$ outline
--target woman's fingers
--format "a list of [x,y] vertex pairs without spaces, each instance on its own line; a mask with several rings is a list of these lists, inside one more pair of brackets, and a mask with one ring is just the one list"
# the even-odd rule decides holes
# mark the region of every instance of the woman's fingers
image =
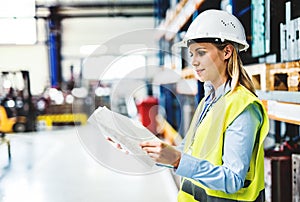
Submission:
[[171,146],[163,142],[144,142],[140,143],[140,145],[144,151],[146,151],[151,158],[157,162],[166,164],[175,165],[177,166],[180,159],[181,153]]
[[154,141],[152,142],[144,141],[146,142],[141,142],[140,145],[142,148],[147,147],[163,147],[164,145],[164,143],[162,142],[158,142]]

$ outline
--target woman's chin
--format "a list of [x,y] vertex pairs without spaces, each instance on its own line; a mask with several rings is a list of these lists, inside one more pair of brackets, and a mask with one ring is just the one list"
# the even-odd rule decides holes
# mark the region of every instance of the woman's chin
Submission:
[[201,82],[205,82],[205,79],[202,77],[198,75],[194,76],[197,77],[195,78]]

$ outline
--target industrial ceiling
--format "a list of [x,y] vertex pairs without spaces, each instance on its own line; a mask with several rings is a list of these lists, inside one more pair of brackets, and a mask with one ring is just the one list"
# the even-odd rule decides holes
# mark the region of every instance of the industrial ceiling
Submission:
[[155,27],[155,17],[154,0],[132,1],[134,0],[36,0],[36,18],[42,20],[46,20],[52,17],[59,19],[61,21],[62,47],[61,52],[63,59],[69,59],[81,57],[80,48],[86,45],[98,45],[107,41],[118,34],[129,32],[133,30],[153,28]]
[[152,0],[135,1],[129,0],[85,0],[87,1],[79,0],[36,0],[37,17],[46,17],[50,14],[49,12],[49,8],[53,9],[57,9],[57,11],[61,17],[112,17],[118,16],[131,17],[150,17],[154,16],[154,1]]

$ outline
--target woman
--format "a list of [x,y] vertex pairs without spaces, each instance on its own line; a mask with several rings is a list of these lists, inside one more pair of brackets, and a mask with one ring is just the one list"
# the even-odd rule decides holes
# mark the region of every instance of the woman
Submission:
[[268,132],[268,119],[262,104],[255,94],[253,85],[249,77],[243,68],[239,55],[239,51],[246,50],[248,46],[243,27],[237,18],[225,11],[213,10],[208,10],[201,13],[191,24],[184,39],[179,45],[187,47],[190,53],[192,65],[199,80],[212,85],[212,91],[200,102],[188,131],[181,146],[177,148],[171,147],[165,143],[151,142],[144,142],[139,145],[157,162],[174,166],[175,173],[183,177],[181,186],[178,196],[178,201],[264,201],[264,157],[263,142]]

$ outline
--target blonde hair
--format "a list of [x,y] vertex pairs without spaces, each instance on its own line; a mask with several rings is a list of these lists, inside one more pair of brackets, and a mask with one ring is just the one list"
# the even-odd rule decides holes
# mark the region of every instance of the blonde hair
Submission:
[[238,85],[242,85],[255,95],[256,95],[254,85],[249,76],[243,67],[243,65],[240,57],[234,44],[233,44],[229,42],[225,42],[221,44],[215,44],[216,47],[220,50],[222,50],[229,44],[233,45],[233,51],[231,56],[228,60],[227,68],[226,73],[228,77],[228,78],[227,82],[231,81],[231,91],[234,91],[237,87]]

